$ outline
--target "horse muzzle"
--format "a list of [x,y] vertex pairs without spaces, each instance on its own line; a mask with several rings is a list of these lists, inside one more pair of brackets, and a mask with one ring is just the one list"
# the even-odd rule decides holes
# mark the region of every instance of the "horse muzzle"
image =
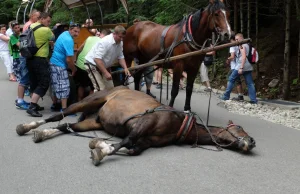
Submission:
[[239,139],[238,142],[238,148],[244,152],[248,152],[252,150],[256,145],[256,143],[254,139],[252,137],[248,136],[249,137],[244,137]]

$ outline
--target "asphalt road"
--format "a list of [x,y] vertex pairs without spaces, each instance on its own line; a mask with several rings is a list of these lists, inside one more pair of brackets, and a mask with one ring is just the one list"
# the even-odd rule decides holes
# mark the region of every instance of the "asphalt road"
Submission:
[[[1,123],[0,148],[0,193],[7,194],[36,194],[61,193],[66,194],[70,193],[133,194],[162,194],[203,193],[207,194],[218,193],[228,194],[265,193],[279,194],[286,193],[300,193],[300,170],[299,166],[300,156],[300,131],[272,123],[252,117],[233,114],[216,105],[218,100],[212,98],[210,124],[226,126],[229,119],[242,126],[257,141],[257,147],[248,155],[228,150],[217,152],[185,146],[170,146],[162,148],[152,148],[145,151],[142,155],[134,157],[119,155],[106,157],[98,167],[94,166],[89,158],[90,156],[88,145],[89,139],[67,135],[63,135],[38,144],[32,143],[32,133],[21,137],[16,134],[15,129],[18,124],[38,120],[28,116],[25,112],[15,108],[14,101],[16,94],[17,84],[7,81],[4,67],[1,65],[0,82],[1,99],[0,118]],[[205,119],[207,109],[208,97],[200,93],[192,95],[192,109]],[[43,111],[44,117],[51,116],[49,96],[39,103],[47,109]],[[175,107],[182,110],[186,93],[181,91],[175,102]],[[57,126],[57,123],[51,123],[41,127]],[[68,121],[76,121],[74,117],[64,119]],[[159,95],[157,89],[153,89],[153,93]],[[94,135],[90,131],[88,135]]]

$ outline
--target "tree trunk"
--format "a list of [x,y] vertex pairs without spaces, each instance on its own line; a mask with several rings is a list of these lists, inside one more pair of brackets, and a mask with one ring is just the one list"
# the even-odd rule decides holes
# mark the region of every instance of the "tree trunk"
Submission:
[[291,0],[286,0],[286,16],[285,21],[286,19],[285,37],[285,41],[284,58],[283,77],[283,98],[284,100],[288,100],[290,92],[290,83],[289,78],[290,60],[290,30],[291,6]]
[[249,39],[250,37],[250,31],[251,17],[251,5],[250,0],[248,0],[248,5],[247,12],[248,16],[247,14],[248,18],[247,16],[248,19],[247,24],[247,34]]
[[[297,73],[298,81],[300,81],[299,78],[300,80],[300,30],[299,28],[299,32],[298,47],[298,52],[297,67]],[[297,18],[300,17],[299,3],[298,0],[295,0],[296,10]],[[299,25],[299,19],[298,21],[298,27]]]
[[243,35],[243,0],[240,0],[240,25],[241,27],[240,31]]
[[237,0],[234,0],[234,32],[237,33],[238,29],[238,13]]
[[[255,21],[256,25],[255,30],[256,34],[255,32],[255,45],[258,50],[258,0],[256,0],[255,9]],[[260,74],[259,61],[256,66],[257,68],[256,67],[257,73],[256,82],[256,86],[257,92],[260,88]]]

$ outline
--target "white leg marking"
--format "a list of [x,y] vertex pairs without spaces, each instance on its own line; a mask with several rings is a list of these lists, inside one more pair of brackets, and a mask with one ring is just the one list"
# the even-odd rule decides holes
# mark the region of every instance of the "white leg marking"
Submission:
[[221,10],[224,16],[226,23],[229,36],[230,38],[231,36],[231,28],[226,17],[226,11],[222,9],[223,10]]
[[24,124],[24,126],[25,128],[34,129],[46,123],[46,121],[45,120],[42,120],[38,121],[34,121],[28,124]]
[[103,153],[105,156],[110,154],[114,151],[114,147],[108,144],[103,141],[98,141],[95,146],[96,147],[100,148]]
[[56,134],[54,133],[61,131],[57,129],[45,129],[43,130],[42,131],[45,137],[52,136],[50,135]]

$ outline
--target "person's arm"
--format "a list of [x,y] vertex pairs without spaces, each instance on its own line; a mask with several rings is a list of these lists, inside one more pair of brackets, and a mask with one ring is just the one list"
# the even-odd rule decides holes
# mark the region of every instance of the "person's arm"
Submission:
[[215,51],[210,51],[212,52],[207,52],[206,55],[215,55]]
[[122,59],[119,59],[119,63],[124,69],[125,75],[130,76],[131,76],[131,75],[128,69],[124,58],[120,58]]
[[243,70],[246,60],[246,51],[245,47],[242,46],[238,49],[240,50],[241,58],[241,64],[238,71],[240,75],[241,73],[242,75]]
[[72,72],[72,76],[74,76],[77,70],[77,69],[74,62],[75,60],[74,61],[74,56],[67,56],[66,60],[69,70],[70,68]]
[[103,60],[104,56],[110,53],[107,53],[107,50],[105,45],[106,44],[101,41],[96,43],[94,53],[94,61],[96,64],[96,65],[102,74],[107,80],[111,80],[112,78],[111,74],[107,70],[105,64],[105,62]]
[[104,77],[108,80],[112,80],[112,77],[110,73],[108,72],[102,59],[98,58],[94,58],[94,60],[98,68],[101,72]]
[[230,61],[234,60],[235,56],[235,52],[231,52],[230,55],[230,57],[228,57],[229,62],[232,62]]
[[7,42],[11,39],[7,36],[5,35],[1,35],[3,36],[0,36],[0,39],[6,42]]
[[76,58],[76,60],[83,49],[86,42],[85,40],[78,49],[77,51]]
[[76,65],[75,67],[74,51],[74,43],[73,39],[67,39],[63,45],[66,52],[66,60],[69,70],[70,68],[72,72],[72,76],[74,76],[77,70]]

